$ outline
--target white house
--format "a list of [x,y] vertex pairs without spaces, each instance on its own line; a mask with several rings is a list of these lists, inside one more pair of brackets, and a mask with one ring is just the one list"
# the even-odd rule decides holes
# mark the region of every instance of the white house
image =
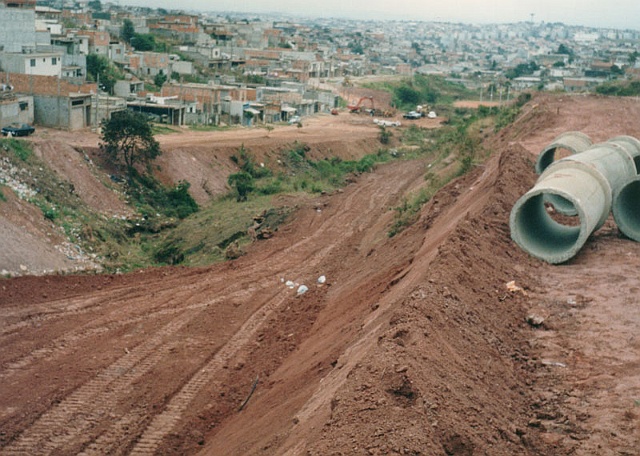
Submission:
[[60,77],[62,73],[62,52],[50,52],[44,53],[35,52],[26,54],[18,53],[12,53],[0,54],[0,64],[5,72],[18,73],[31,75],[50,76],[56,76]]

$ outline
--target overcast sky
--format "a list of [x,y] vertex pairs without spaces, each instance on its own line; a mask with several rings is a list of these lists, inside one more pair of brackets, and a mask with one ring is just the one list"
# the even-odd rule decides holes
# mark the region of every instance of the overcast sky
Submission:
[[535,22],[561,22],[573,25],[640,29],[640,0],[441,0],[437,1],[423,0],[241,0],[182,0],[178,2],[174,0],[121,0],[121,4],[126,4],[171,9],[182,8],[186,10],[251,12],[279,12],[297,15],[329,17],[346,17],[358,19],[410,19],[432,21],[476,23],[499,23],[529,21],[532,13]]

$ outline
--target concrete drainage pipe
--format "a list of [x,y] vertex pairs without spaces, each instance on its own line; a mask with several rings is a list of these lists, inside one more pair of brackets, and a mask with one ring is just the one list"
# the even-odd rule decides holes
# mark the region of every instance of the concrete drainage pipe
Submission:
[[555,138],[538,156],[535,167],[536,173],[541,174],[550,165],[554,162],[556,151],[560,149],[564,149],[568,151],[573,155],[577,154],[586,150],[592,146],[592,141],[588,136],[581,132],[575,131],[571,131],[562,134]]
[[625,184],[614,196],[613,205],[612,209],[615,222],[622,233],[626,236],[635,241],[640,242],[640,177],[636,176]]
[[[574,131],[561,134],[557,137],[539,154],[536,162],[535,169],[538,174],[542,174],[556,159],[556,152],[562,149],[568,151],[572,155],[580,153],[592,146],[592,140],[582,132]],[[573,216],[577,215],[577,211],[569,201],[551,194],[548,194],[544,197],[546,202],[551,203],[554,207],[556,211],[564,215]]]
[[[640,242],[640,177],[637,176],[632,178],[621,187],[614,195],[612,210],[615,222],[622,233],[634,241]],[[640,141],[634,137],[628,136],[618,136],[608,141],[626,148],[629,153],[633,156],[636,168],[636,174],[640,176]]]
[[[603,225],[607,218],[612,206],[613,194],[619,191],[636,173],[636,169],[633,156],[629,153],[628,148],[615,143],[602,143],[594,146],[583,152],[552,163],[542,174],[534,187],[517,201],[510,214],[511,237],[521,248],[533,256],[553,264],[565,262],[577,254],[591,233]],[[574,208],[580,224],[568,224],[553,218],[545,204],[550,197],[568,207]]]
[[636,174],[640,174],[640,141],[634,137],[630,136],[623,135],[612,138],[606,142],[612,143],[624,148],[633,158],[635,164],[636,170]]

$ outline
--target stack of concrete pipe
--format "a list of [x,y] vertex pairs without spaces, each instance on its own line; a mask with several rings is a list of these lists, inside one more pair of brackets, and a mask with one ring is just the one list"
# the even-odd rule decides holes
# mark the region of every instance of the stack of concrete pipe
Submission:
[[[588,137],[579,132],[568,132],[558,137],[539,155],[535,170],[541,174],[534,187],[518,200],[511,211],[510,226],[512,239],[524,250],[533,256],[553,264],[563,263],[576,255],[591,234],[605,223],[611,210],[621,232],[635,241],[640,241],[640,140],[630,136],[618,136],[604,143],[593,145]],[[562,215],[579,217],[579,224],[563,224],[552,217],[547,206],[553,206],[552,210]],[[570,152],[570,156],[554,161],[555,152],[560,148]]]

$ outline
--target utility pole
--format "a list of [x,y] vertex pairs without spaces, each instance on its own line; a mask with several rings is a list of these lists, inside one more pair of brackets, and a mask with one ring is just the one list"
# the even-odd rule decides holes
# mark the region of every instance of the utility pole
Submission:
[[99,90],[100,85],[99,78],[99,73],[97,73],[97,78],[96,97],[96,114],[95,118],[96,130],[97,131],[99,127],[99,121],[98,117],[99,109]]

